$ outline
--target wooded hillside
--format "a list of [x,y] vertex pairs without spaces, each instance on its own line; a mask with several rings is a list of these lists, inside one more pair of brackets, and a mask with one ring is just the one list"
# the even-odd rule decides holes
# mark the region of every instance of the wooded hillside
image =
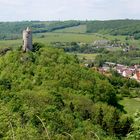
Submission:
[[118,35],[126,35],[135,36],[133,37],[138,38],[138,35],[140,35],[140,20],[110,20],[106,21],[93,21],[87,22],[87,32],[94,33],[98,33],[96,32],[105,34]]
[[39,44],[34,44],[34,52],[24,53],[18,50],[10,51],[6,54],[0,57],[0,121],[0,139],[33,140],[31,139],[42,140],[48,139],[55,140],[67,140],[71,138],[78,140],[78,139],[83,140],[99,139],[106,140],[116,140],[120,137],[124,137],[131,131],[132,119],[124,114],[122,106],[119,106],[117,94],[121,94],[121,87],[125,81],[118,88],[113,85],[113,81],[95,71],[79,65],[79,62],[76,56],[66,54],[60,49],[55,49]]

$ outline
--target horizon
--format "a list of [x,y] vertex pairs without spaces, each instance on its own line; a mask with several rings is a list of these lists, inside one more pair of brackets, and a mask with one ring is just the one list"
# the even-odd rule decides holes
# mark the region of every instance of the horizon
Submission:
[[0,21],[1,22],[57,22],[61,21],[59,22],[68,21],[84,21],[82,22],[87,21],[111,21],[124,20],[140,20],[140,19],[130,19],[125,18],[121,19],[103,19],[105,20],[99,19],[88,19],[90,20],[84,19],[79,20],[81,19],[77,20],[78,19],[73,19],[59,20],[31,20],[33,19],[29,20],[17,20],[13,21],[15,20],[11,21],[13,20],[9,21],[11,20],[7,21],[9,20],[5,21]]
[[88,0],[88,3],[87,0],[70,0],[72,1],[66,0],[60,0],[62,1],[56,0],[45,0],[39,0],[41,1],[35,0],[23,0],[25,1],[19,0],[10,1],[8,0],[0,0],[0,5],[1,13],[4,13],[0,15],[0,21],[6,22],[9,21],[31,21],[29,20],[37,21],[35,20],[44,21],[56,21],[77,20],[103,20],[130,19],[140,19],[140,1],[138,0],[132,0],[134,1],[126,0],[120,0],[116,1],[108,0]]

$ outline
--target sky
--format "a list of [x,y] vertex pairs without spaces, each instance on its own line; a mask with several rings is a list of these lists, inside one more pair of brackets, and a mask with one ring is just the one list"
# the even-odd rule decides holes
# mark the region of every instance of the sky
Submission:
[[0,21],[13,21],[34,20],[42,20],[46,21],[51,20],[98,20],[121,19],[140,19],[140,0],[0,0]]

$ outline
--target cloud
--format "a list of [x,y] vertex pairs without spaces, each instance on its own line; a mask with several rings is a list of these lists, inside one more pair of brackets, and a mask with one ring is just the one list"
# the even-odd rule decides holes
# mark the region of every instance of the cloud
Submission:
[[12,1],[6,0],[0,0],[0,3],[1,7],[4,6],[21,6],[25,5],[26,2],[21,0],[16,0]]
[[134,1],[126,0],[97,0],[23,0],[16,0],[12,1],[6,0],[0,0],[0,12],[3,14],[0,14],[0,20],[56,20],[61,19],[59,20],[78,19],[110,19],[131,18],[140,18],[140,1],[138,0],[132,0]]

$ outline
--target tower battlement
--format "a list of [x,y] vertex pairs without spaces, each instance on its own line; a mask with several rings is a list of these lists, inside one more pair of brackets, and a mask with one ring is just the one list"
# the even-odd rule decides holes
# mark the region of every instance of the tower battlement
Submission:
[[26,30],[23,30],[23,48],[22,46],[23,51],[28,52],[26,51],[31,51],[33,49],[32,42],[32,32],[30,28],[28,26]]

